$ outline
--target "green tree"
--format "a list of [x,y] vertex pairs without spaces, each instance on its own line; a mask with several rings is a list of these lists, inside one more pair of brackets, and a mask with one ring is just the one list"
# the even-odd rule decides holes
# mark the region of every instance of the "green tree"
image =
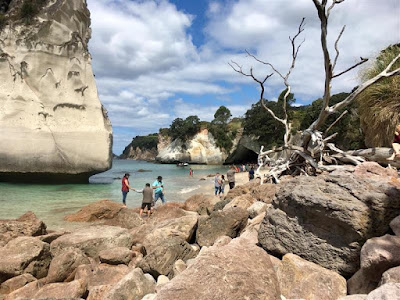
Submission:
[[210,123],[209,130],[215,139],[216,144],[219,148],[224,149],[227,153],[232,149],[233,143],[233,139],[235,138],[237,131],[235,133],[229,130],[228,126],[228,122],[232,116],[230,110],[224,106],[220,106],[215,113],[213,121]]
[[[262,106],[261,101],[260,101],[255,104],[245,113],[245,117],[243,121],[244,134],[256,136],[259,143],[268,149],[275,146],[279,146],[283,144],[283,137],[285,133],[285,127],[271,116]],[[277,117],[282,118],[284,117],[283,103],[285,94],[287,90],[283,90],[280,94],[277,101],[269,101],[264,99],[265,105],[274,112]],[[292,104],[296,102],[294,96],[291,92],[287,98],[287,112],[290,120],[293,122],[293,109]]]
[[189,116],[184,120],[181,118],[176,118],[172,123],[170,126],[169,133],[172,139],[180,139],[185,142],[196,134],[197,134],[200,128],[200,119],[196,116]]
[[[338,147],[345,150],[364,148],[364,137],[360,127],[360,119],[358,111],[359,110],[357,102],[353,102],[347,107],[328,117],[328,118],[321,130],[323,132],[347,109],[348,113],[340,120],[335,124],[329,132],[329,134],[338,133],[334,140],[333,140]],[[317,99],[310,105],[304,107],[304,116],[300,124],[300,129],[305,130],[317,119],[322,107],[322,99]],[[346,93],[340,93],[331,96],[331,104],[333,105],[342,101],[350,94]]]
[[216,124],[224,124],[226,125],[231,117],[232,116],[230,111],[227,107],[223,106],[220,106],[215,113],[213,122]]

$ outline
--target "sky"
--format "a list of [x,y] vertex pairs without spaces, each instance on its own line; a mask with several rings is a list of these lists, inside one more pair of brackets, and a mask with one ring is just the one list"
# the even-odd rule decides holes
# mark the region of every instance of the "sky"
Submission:
[[[305,40],[300,49],[295,68],[289,80],[298,105],[305,105],[322,96],[324,81],[323,61],[320,40],[320,23],[312,0],[87,0],[91,16],[92,39],[88,42],[100,100],[107,110],[113,126],[114,140],[113,152],[119,155],[135,136],[158,132],[159,128],[168,127],[175,118],[185,118],[190,115],[197,115],[202,120],[211,121],[217,108],[222,105],[228,107],[234,117],[243,116],[247,109],[259,100],[260,90],[254,81],[233,71],[228,63],[235,60],[246,72],[252,67],[256,76],[260,78],[271,73],[271,69],[246,56],[245,49],[262,60],[271,63],[282,73],[286,73],[291,63],[291,48],[289,37],[295,35],[302,18],[306,17],[304,31],[299,38],[299,42]],[[342,27],[347,25],[339,44],[340,55],[336,69],[338,73],[359,61],[361,56],[372,59],[383,49],[391,44],[400,42],[400,0],[347,0],[335,6],[330,15],[328,31],[328,44],[334,58],[334,44]],[[334,80],[332,84],[333,93],[350,91],[360,83],[360,68]],[[276,73],[266,83],[265,99],[276,100],[285,85]]]

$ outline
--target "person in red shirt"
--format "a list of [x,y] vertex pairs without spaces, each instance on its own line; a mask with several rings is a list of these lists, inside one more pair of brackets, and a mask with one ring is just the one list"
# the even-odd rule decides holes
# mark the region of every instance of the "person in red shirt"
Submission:
[[125,206],[126,206],[126,198],[129,191],[130,190],[135,190],[135,189],[130,187],[129,182],[129,178],[130,174],[128,173],[126,173],[122,179],[122,189],[121,187],[122,195],[122,201]]
[[400,157],[400,125],[399,123],[396,127],[395,131],[394,138],[392,145],[393,149],[393,154],[386,160],[394,160],[396,156],[397,157]]

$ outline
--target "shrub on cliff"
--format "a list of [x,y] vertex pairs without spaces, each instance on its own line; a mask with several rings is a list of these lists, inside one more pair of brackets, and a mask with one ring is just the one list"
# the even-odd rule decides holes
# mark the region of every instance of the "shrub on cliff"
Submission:
[[189,116],[184,120],[181,118],[176,118],[172,123],[170,126],[169,130],[169,134],[173,140],[178,139],[179,139],[185,142],[191,138],[199,132],[200,128],[200,119],[196,116]]

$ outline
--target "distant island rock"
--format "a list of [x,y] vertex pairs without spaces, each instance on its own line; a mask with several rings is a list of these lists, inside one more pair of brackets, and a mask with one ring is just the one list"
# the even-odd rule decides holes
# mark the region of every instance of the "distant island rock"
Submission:
[[106,111],[99,100],[91,64],[91,56],[88,50],[88,42],[91,36],[90,13],[85,0],[57,0],[37,2],[37,14],[33,16],[23,16],[21,12],[22,1],[12,1],[4,9],[0,31],[0,123],[0,180],[6,181],[73,182],[87,182],[89,176],[110,169],[112,164],[112,128]]

